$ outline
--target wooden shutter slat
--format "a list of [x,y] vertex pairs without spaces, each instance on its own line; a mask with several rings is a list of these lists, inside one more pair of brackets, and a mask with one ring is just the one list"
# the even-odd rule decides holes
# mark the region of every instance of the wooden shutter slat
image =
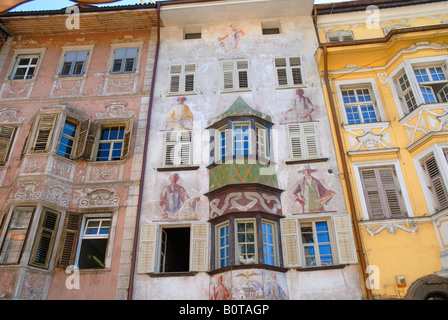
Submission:
[[299,243],[299,239],[298,228],[296,219],[290,219],[286,218],[281,220],[282,235],[284,259],[284,263],[285,267],[300,267],[301,263]]
[[77,213],[71,212],[67,212],[67,217],[66,215],[63,237],[62,241],[60,245],[58,257],[57,262],[57,267],[66,267],[74,264],[74,261],[79,234],[81,222],[81,215]]
[[155,268],[154,266],[155,262],[155,250],[157,235],[157,228],[155,224],[145,224],[147,225],[142,225],[140,235],[139,261],[138,269],[139,273],[147,273],[154,272]]
[[38,152],[48,152],[48,147],[57,117],[57,115],[41,115],[33,147],[33,151]]
[[130,144],[132,132],[133,124],[133,118],[131,118],[126,121],[124,130],[123,143],[122,148],[121,159],[123,159],[128,156],[130,148]]
[[205,223],[196,223],[192,225],[192,256],[190,260],[192,262],[190,267],[191,271],[207,271],[207,247],[208,249],[207,240],[208,238],[207,233],[208,225]]
[[79,125],[78,130],[78,139],[76,145],[76,147],[73,159],[77,159],[81,158],[84,154],[87,142],[90,125],[90,119],[87,119],[82,121]]
[[438,204],[438,209],[441,210],[448,208],[448,193],[445,186],[442,178],[440,172],[437,162],[434,156],[432,156],[424,162],[424,167],[425,167],[430,179],[432,192],[436,199]]
[[347,214],[342,215],[336,215],[332,217],[335,230],[336,238],[338,253],[339,263],[357,263],[357,259],[356,252],[352,230],[351,217]]
[[47,269],[51,256],[52,251],[57,229],[60,214],[58,213],[46,210],[43,214],[40,221],[37,236],[36,234],[35,240],[32,251],[29,264],[36,267]]

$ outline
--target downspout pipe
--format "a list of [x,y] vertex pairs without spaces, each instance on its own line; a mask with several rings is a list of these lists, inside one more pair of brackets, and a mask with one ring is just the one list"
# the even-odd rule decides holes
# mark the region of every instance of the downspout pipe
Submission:
[[151,87],[149,105],[147,115],[146,130],[144,142],[143,156],[141,173],[141,177],[140,181],[137,211],[135,224],[134,239],[132,255],[128,293],[127,299],[132,301],[135,269],[136,263],[136,252],[138,244],[138,239],[141,213],[143,197],[143,191],[145,179],[147,158],[148,144],[149,138],[151,117],[152,111],[154,92],[156,80],[158,62],[160,45],[160,24],[161,26],[160,11],[161,3],[157,1],[157,37],[155,54]]
[[347,194],[352,221],[355,240],[356,249],[362,270],[363,280],[362,286],[365,287],[368,300],[373,300],[371,289],[366,286],[368,276],[366,272],[367,266],[362,241],[360,234],[353,194],[353,188],[349,174],[348,166],[343,146],[340,127],[337,119],[337,115],[334,101],[331,90],[328,68],[328,52],[327,45],[321,43],[317,28],[317,12],[315,7],[314,10],[314,24],[319,45],[319,48],[323,49],[324,71],[324,79],[328,97],[332,114],[333,125],[336,132],[337,147],[341,154],[342,167],[346,184],[348,190]]

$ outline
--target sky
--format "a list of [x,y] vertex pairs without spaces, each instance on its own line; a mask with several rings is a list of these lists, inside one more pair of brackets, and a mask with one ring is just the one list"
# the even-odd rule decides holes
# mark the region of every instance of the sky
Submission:
[[[24,11],[47,10],[56,10],[68,7],[73,5],[77,3],[67,0],[32,0],[18,6],[10,11]],[[97,6],[101,6],[126,5],[140,4],[145,3],[150,3],[150,0],[120,0],[115,2]],[[349,1],[354,1],[352,0],[315,0],[315,4],[330,3]]]

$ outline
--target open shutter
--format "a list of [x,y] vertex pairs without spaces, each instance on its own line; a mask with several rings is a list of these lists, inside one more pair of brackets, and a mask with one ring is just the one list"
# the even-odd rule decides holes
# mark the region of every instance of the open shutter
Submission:
[[98,129],[99,125],[94,122],[91,122],[86,141],[84,152],[81,158],[85,160],[95,160],[94,152],[95,150],[95,144],[98,132]]
[[25,155],[27,151],[27,148],[29,140],[33,132],[33,130],[35,123],[36,118],[35,117],[31,120],[30,125],[30,127],[28,131],[28,133],[25,139],[21,152],[20,156],[20,160],[22,160]]
[[374,169],[361,170],[361,176],[363,183],[364,192],[368,209],[369,215],[372,219],[384,219],[386,215],[383,208],[382,201],[378,184],[376,176],[376,170]]
[[333,225],[334,225],[339,261],[340,264],[357,263],[357,258],[354,239],[352,231],[352,226],[350,216],[351,215],[346,214],[342,215],[336,215],[332,216]]
[[224,89],[225,89],[229,90],[234,89],[234,81],[233,77],[234,71],[234,62],[232,61],[226,61],[228,62],[223,62],[223,66],[224,84]]
[[57,115],[51,115],[43,114],[40,118],[36,135],[33,146],[33,152],[47,152],[51,138],[52,133],[57,119]]
[[60,214],[56,212],[48,211],[48,210],[43,212],[36,237],[34,243],[31,255],[29,264],[36,267],[41,268],[47,269],[50,260],[53,247],[56,235],[59,219]]
[[5,126],[0,126],[0,166],[1,166],[5,165],[9,153],[16,127],[12,126],[8,126],[4,125]]
[[298,223],[296,219],[290,219],[286,218],[281,220],[282,238],[282,244],[284,259],[284,267],[301,267],[301,262],[299,242]]
[[78,159],[82,157],[84,153],[86,146],[89,131],[90,125],[90,119],[87,119],[82,121],[79,125],[78,130],[78,138],[77,140],[76,147],[73,159]]
[[132,135],[133,119],[134,118],[131,118],[126,121],[124,131],[123,143],[122,148],[121,159],[123,159],[129,154],[131,135]]
[[204,223],[197,223],[192,225],[192,231],[191,229],[192,236],[191,255],[190,262],[191,260],[190,267],[190,271],[207,271],[207,250],[208,246],[207,244],[208,234],[207,229],[208,231],[208,224]]
[[154,224],[146,224],[141,226],[140,239],[139,257],[139,261],[138,272],[141,273],[153,273],[155,269],[154,267],[155,263],[155,257],[157,234],[157,226]]
[[81,215],[77,213],[71,212],[67,212],[62,240],[60,245],[58,257],[57,262],[57,266],[65,268],[66,267],[74,264],[76,250],[79,234],[81,222]]
[[437,201],[438,205],[438,210],[442,210],[448,208],[448,196],[447,191],[441,176],[436,160],[434,156],[424,161],[424,167],[427,172],[431,182],[430,188]]

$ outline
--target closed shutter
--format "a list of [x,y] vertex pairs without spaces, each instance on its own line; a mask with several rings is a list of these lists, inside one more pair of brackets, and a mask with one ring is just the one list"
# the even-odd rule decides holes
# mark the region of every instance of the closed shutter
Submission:
[[174,131],[166,132],[165,137],[165,144],[164,165],[167,166],[188,165],[191,164],[191,131],[184,131]]
[[234,74],[234,65],[233,61],[228,61],[223,63],[224,86],[225,91],[226,90],[230,90],[234,89],[234,78],[233,80]]
[[298,57],[292,57],[294,58],[290,58],[290,65],[292,76],[293,85],[299,85],[303,84],[303,79],[301,69],[301,59]]
[[290,154],[292,159],[307,159],[316,158],[320,157],[320,151],[318,141],[316,125],[315,123],[305,123],[301,124],[292,124],[288,125],[288,131],[290,147]]
[[50,260],[53,247],[57,231],[60,213],[49,211],[48,210],[43,212],[37,233],[34,243],[31,255],[29,265],[40,268],[48,269],[48,265]]
[[346,214],[342,215],[336,215],[332,216],[333,226],[334,224],[335,235],[337,246],[338,255],[340,264],[353,263],[357,263],[357,258],[354,239],[352,231],[352,227],[350,215]]
[[277,72],[277,80],[278,86],[284,86],[288,85],[287,66],[286,59],[284,58],[276,58],[275,60],[275,64]]
[[74,154],[73,159],[78,159],[82,157],[84,153],[86,146],[89,131],[90,125],[90,119],[87,119],[82,121],[79,125],[78,130],[78,137],[76,145],[75,153]]
[[172,93],[180,93],[180,85],[182,70],[182,65],[172,65],[170,69],[170,88],[169,92]]
[[199,223],[195,224],[192,224],[192,246],[190,262],[191,261],[190,271],[207,271],[207,251],[208,247],[207,243],[208,235],[208,224],[204,223]]
[[131,137],[132,133],[133,123],[133,118],[126,120],[124,131],[123,142],[122,148],[121,159],[123,159],[129,154]]
[[146,224],[142,225],[140,235],[139,261],[138,272],[141,273],[153,273],[155,268],[154,269],[155,261],[155,254],[157,235],[157,226],[154,224]]
[[187,64],[186,66],[185,64],[184,92],[188,93],[193,92],[194,92],[195,86],[195,79],[196,65],[194,64]]
[[49,145],[51,138],[52,133],[57,119],[57,115],[51,115],[43,114],[40,118],[32,150],[35,152],[48,152]]
[[427,172],[431,182],[430,188],[433,194],[437,201],[438,206],[438,210],[442,210],[448,208],[448,197],[446,188],[442,179],[438,165],[434,156],[431,156],[430,158],[424,161],[424,167]]
[[301,265],[299,242],[298,224],[296,219],[290,219],[286,218],[281,220],[282,240],[282,244],[284,259],[284,267],[300,267]]
[[3,125],[5,126],[0,126],[0,166],[2,166],[6,163],[10,149],[15,131],[17,127]]
[[401,192],[396,181],[394,168],[374,168],[372,169],[366,169],[361,171],[361,176],[363,183],[363,187],[369,214],[371,219],[398,218],[403,217],[405,214],[403,202],[401,196]]
[[63,233],[56,265],[64,268],[70,265],[74,264],[76,250],[81,222],[81,215],[77,213],[71,212],[67,212],[65,222],[64,231]]
[[235,89],[249,88],[248,71],[248,61],[237,61],[236,66],[237,64],[238,84],[238,88]]

